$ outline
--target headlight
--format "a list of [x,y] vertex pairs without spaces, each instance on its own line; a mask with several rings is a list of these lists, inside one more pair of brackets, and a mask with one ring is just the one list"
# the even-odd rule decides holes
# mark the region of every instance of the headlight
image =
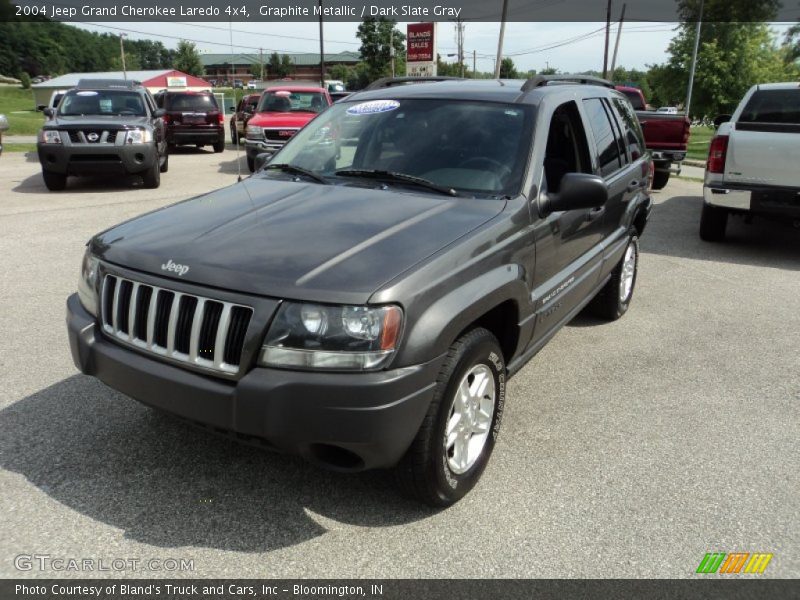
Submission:
[[134,129],[126,132],[125,143],[130,144],[139,144],[150,143],[152,140],[152,133],[150,130],[142,129]]
[[59,131],[51,130],[42,130],[40,138],[41,142],[47,144],[62,144],[61,136]]
[[99,260],[91,254],[88,248],[83,258],[78,286],[78,292],[79,298],[84,308],[90,313],[96,317],[97,315],[97,279]]
[[258,360],[263,366],[354,371],[379,369],[388,362],[397,347],[402,327],[403,315],[401,308],[392,305],[376,307],[358,306],[335,306],[286,302],[281,306],[268,332]]
[[264,139],[263,128],[259,126],[253,125],[248,125],[246,128],[246,137],[253,139]]

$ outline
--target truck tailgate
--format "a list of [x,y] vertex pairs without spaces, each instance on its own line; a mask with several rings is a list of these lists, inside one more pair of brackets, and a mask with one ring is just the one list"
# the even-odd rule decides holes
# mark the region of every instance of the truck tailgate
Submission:
[[800,132],[754,131],[741,129],[741,124],[736,124],[730,132],[724,178],[726,182],[758,184],[800,188],[800,136]]
[[662,150],[685,151],[687,147],[690,122],[685,115],[666,114],[649,111],[637,111],[637,116],[642,126],[647,148],[651,150]]

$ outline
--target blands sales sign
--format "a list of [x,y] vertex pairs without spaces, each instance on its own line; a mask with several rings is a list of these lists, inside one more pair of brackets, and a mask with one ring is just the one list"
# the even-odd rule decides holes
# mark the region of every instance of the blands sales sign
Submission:
[[412,23],[407,25],[407,62],[433,62],[435,59],[434,23]]

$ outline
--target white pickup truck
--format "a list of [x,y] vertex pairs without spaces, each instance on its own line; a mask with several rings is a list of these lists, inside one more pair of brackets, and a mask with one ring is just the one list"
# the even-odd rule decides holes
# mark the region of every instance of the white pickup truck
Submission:
[[787,221],[800,227],[800,82],[755,85],[747,92],[733,115],[723,115],[714,120],[718,128],[710,146],[704,181],[704,201],[700,224],[700,237],[707,241],[720,241],[724,240],[728,215],[741,215],[748,219],[757,216]]

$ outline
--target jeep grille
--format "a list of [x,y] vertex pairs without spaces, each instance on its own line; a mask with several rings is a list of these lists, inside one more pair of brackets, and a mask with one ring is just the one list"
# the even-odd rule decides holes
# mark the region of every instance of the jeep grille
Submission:
[[178,292],[107,274],[103,282],[101,297],[101,317],[103,330],[115,339],[153,355],[231,375],[238,373],[246,333],[252,314],[252,308],[195,295]]

